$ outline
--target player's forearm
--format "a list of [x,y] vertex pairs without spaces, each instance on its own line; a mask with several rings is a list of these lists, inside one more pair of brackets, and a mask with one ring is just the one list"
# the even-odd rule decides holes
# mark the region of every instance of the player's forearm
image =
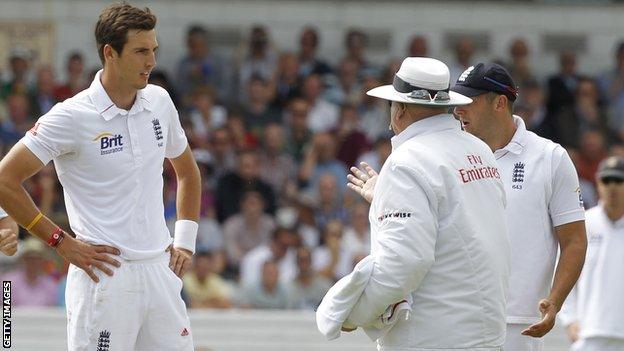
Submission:
[[[32,199],[20,183],[16,183],[3,178],[0,182],[0,205],[14,221],[16,230],[18,224],[26,229],[33,221],[36,218],[40,211],[34,203]],[[51,233],[56,229],[56,225],[50,220],[44,216],[35,225],[30,228],[30,232],[41,239],[47,241]]]
[[199,171],[196,167],[193,171],[186,172],[182,175],[178,175],[176,200],[177,216],[178,220],[184,219],[198,222],[200,214],[201,192],[201,180]]
[[584,263],[587,244],[585,232],[577,234],[575,239],[561,245],[561,253],[556,270],[552,288],[548,299],[560,310],[566,298],[576,283],[580,275]]

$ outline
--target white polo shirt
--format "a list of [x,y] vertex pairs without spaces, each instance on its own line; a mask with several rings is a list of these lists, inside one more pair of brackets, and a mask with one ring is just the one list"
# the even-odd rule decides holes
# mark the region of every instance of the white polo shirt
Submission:
[[94,244],[105,244],[120,248],[122,258],[131,260],[150,258],[161,253],[173,241],[164,220],[163,195],[163,163],[165,158],[176,158],[186,149],[187,143],[176,109],[167,92],[159,86],[151,85],[138,91],[134,104],[129,111],[120,109],[111,101],[100,81],[100,70],[89,88],[55,106],[37,122],[21,141],[29,149],[45,164],[53,159],[60,182],[63,187],[66,206],[71,228],[78,238]]
[[565,326],[578,320],[581,329],[580,334],[581,338],[602,337],[624,339],[624,285],[623,275],[624,267],[624,217],[614,222],[609,219],[605,213],[602,204],[587,211],[586,227],[588,238],[588,247],[584,267],[580,277],[575,287],[565,303],[560,314],[560,318]]
[[538,307],[539,300],[548,296],[551,287],[558,249],[558,244],[552,228],[568,223],[584,220],[584,211],[580,194],[578,177],[573,164],[566,151],[559,145],[534,133],[527,130],[521,117],[513,116],[517,129],[510,143],[494,153],[500,168],[502,179],[507,195],[508,204],[506,210],[512,256],[510,282],[510,293],[507,308],[507,322],[517,324],[532,324],[542,319]]

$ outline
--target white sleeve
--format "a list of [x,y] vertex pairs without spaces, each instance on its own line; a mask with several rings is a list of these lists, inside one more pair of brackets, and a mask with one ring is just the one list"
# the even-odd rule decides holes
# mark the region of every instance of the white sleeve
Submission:
[[75,127],[71,113],[62,103],[56,105],[47,113],[41,117],[39,119],[31,130],[20,140],[44,165],[53,159],[75,151]]
[[0,209],[0,219],[3,218],[7,217],[8,215],[1,207]]
[[170,98],[168,94],[166,95],[170,111],[169,114],[171,118],[169,125],[165,153],[166,158],[175,158],[179,156],[183,153],[186,148],[188,144],[186,136],[184,131],[181,125],[178,112]]
[[380,180],[384,184],[376,183],[382,187],[374,192],[379,198],[375,208],[379,211],[375,214],[381,222],[375,242],[379,245],[371,254],[373,261],[373,271],[363,293],[349,316],[349,322],[359,326],[369,325],[381,315],[388,306],[400,301],[417,289],[434,262],[434,255],[438,229],[437,215],[434,210],[437,206],[437,199],[422,174],[408,166],[400,165],[391,165],[385,178]]
[[581,195],[578,177],[576,170],[567,152],[562,147],[558,146],[553,153],[552,166],[553,174],[551,186],[552,190],[551,196],[549,200],[549,212],[554,227],[573,222],[580,221],[585,219],[585,213]]

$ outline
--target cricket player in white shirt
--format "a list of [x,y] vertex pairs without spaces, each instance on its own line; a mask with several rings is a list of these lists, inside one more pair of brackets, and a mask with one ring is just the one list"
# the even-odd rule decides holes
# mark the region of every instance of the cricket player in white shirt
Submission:
[[[501,350],[505,329],[505,307],[509,269],[509,246],[504,212],[505,194],[495,160],[487,145],[473,136],[463,132],[453,116],[447,113],[449,106],[468,105],[472,100],[460,94],[449,92],[450,77],[448,66],[432,58],[405,58],[392,84],[373,89],[366,94],[391,101],[391,127],[396,135],[392,140],[393,150],[379,174],[370,210],[372,274],[343,327],[372,325],[388,307],[406,298],[413,301],[409,318],[400,319],[377,341],[379,350],[471,350],[488,351]],[[350,177],[354,189],[363,190],[368,176],[362,173],[364,181]]]
[[[71,263],[67,278],[66,299],[68,323],[68,347],[72,351],[111,350],[168,350],[192,351],[193,345],[188,316],[180,294],[182,283],[180,277],[189,266],[194,252],[199,212],[200,176],[179,120],[178,114],[167,92],[162,88],[148,84],[149,75],[156,63],[156,17],[147,9],[139,9],[126,4],[114,4],[103,10],[96,25],[95,34],[99,54],[104,67],[96,76],[89,88],[51,108],[0,163],[0,204],[22,227],[46,242]],[[39,212],[21,183],[37,172],[52,159],[63,188],[70,225],[77,238],[72,237]],[[173,240],[165,224],[163,205],[163,161],[169,159],[177,175],[177,220]]]
[[624,280],[622,279],[624,270],[624,158],[615,156],[606,159],[598,166],[597,181],[600,204],[586,212],[586,223],[588,242],[587,256],[583,270],[575,287],[566,301],[560,314],[560,319],[567,328],[569,336],[574,343],[571,350],[576,351],[624,351]]
[[8,256],[13,256],[17,252],[18,238],[18,227],[16,222],[0,207],[0,252]]
[[[473,99],[473,103],[455,107],[454,112],[460,119],[464,129],[484,141],[494,152],[507,195],[506,213],[512,254],[509,298],[507,308],[507,328],[504,351],[539,351],[543,349],[543,342],[540,338],[553,328],[559,310],[579,276],[584,260],[587,243],[585,234],[584,213],[576,171],[567,153],[562,147],[527,130],[522,119],[512,115],[513,103],[518,93],[511,77],[501,65],[480,63],[467,69],[452,89]],[[354,175],[349,175],[350,187],[366,198],[370,198],[375,190],[376,171],[363,163],[364,173],[355,167],[351,169]],[[558,245],[561,251],[553,281]]]

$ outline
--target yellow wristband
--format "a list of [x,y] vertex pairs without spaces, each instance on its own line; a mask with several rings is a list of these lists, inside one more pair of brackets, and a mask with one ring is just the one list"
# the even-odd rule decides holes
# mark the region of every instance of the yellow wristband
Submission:
[[40,211],[31,222],[28,226],[25,227],[26,230],[29,231],[40,221],[43,216],[43,213],[41,212]]

